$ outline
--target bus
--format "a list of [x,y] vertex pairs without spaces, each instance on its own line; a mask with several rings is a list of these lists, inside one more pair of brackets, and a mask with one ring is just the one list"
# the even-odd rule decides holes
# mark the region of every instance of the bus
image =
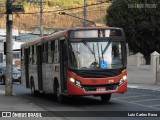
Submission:
[[65,96],[87,96],[91,95],[96,96],[100,96],[101,101],[105,102],[109,101],[113,93],[123,93],[127,92],[127,69],[126,62],[127,64],[126,50],[126,46],[124,34],[122,28],[112,27],[83,27],[81,28],[74,28],[57,32],[39,39],[29,42],[27,42],[21,45],[21,70],[22,74],[21,79],[22,79],[22,83],[26,88],[30,88],[33,94],[42,93],[52,93],[56,96],[58,101],[63,101]]

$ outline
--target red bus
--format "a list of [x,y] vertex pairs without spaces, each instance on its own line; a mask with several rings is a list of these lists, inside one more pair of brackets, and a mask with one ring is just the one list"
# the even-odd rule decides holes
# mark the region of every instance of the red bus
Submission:
[[87,95],[100,96],[102,101],[109,101],[112,93],[123,93],[127,92],[127,76],[126,63],[127,59],[126,54],[126,45],[122,28],[110,27],[86,27],[84,28],[76,28],[57,32],[45,37],[29,42],[22,44],[21,49],[21,56],[22,84],[28,88],[31,88],[31,92],[34,94],[39,93],[53,93],[58,97],[58,101],[62,101],[64,96],[85,96]]

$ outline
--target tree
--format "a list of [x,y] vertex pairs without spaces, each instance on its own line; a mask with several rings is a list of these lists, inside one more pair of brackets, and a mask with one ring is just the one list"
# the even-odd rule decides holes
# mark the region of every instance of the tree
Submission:
[[123,29],[125,33],[126,40],[129,45],[130,51],[131,49],[134,53],[141,52],[144,56],[146,60],[147,64],[149,64],[150,60],[150,54],[155,51],[159,52],[160,54],[160,4],[159,0],[114,0],[112,4],[107,11],[106,19],[106,23],[108,26],[112,26],[119,27],[123,28]]

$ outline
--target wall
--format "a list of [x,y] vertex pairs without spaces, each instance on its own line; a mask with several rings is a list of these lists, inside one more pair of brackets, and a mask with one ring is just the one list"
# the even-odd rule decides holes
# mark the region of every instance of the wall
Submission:
[[151,84],[160,83],[160,74],[159,63],[159,59],[160,55],[156,51],[151,54],[151,64],[149,65],[145,65],[146,62],[145,61],[143,54],[139,53],[136,53],[138,54],[128,56],[127,69],[128,67],[128,82],[131,83],[140,83]]

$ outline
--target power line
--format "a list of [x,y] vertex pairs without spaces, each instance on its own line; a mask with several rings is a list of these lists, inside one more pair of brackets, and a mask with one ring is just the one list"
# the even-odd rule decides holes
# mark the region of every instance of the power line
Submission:
[[[83,6],[79,7],[77,7],[64,9],[60,10],[48,11],[43,11],[43,13],[48,13],[59,12],[68,10],[72,10],[81,9],[85,7]],[[90,7],[103,4],[111,2],[108,0],[101,2],[89,5],[86,5],[86,7]],[[38,12],[30,12],[26,13],[18,13],[21,14],[31,14],[40,13]],[[5,13],[0,13],[1,14],[7,14]]]

